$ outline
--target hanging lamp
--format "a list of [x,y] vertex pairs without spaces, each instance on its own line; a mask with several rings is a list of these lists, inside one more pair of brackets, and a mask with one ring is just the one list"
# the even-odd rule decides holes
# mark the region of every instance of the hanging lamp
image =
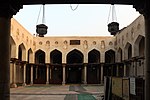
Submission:
[[47,31],[48,27],[44,24],[45,22],[45,4],[43,4],[43,13],[42,24],[40,24],[36,25],[36,31],[39,37],[45,37],[43,36],[47,34]]
[[[116,35],[117,32],[119,32],[119,24],[116,20],[118,19],[115,19],[116,15],[115,12],[115,8],[114,4],[111,4],[112,7],[110,9],[109,16],[112,10],[112,23],[111,21],[108,25],[108,30],[111,34],[112,35]],[[109,19],[109,18],[108,17],[108,19]]]

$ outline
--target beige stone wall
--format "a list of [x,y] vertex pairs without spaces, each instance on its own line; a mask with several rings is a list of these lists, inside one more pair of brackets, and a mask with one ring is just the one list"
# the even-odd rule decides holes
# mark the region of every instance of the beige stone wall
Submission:
[[[115,40],[114,41],[116,44],[114,48],[115,48],[116,53],[118,53],[118,50],[121,49],[122,49],[122,57],[123,55],[122,59],[124,60],[126,60],[129,58],[127,57],[128,55],[127,49],[129,44],[131,44],[132,48],[132,57],[140,56],[139,55],[139,42],[143,36],[144,38],[145,36],[145,31],[144,18],[141,14],[136,20],[135,18],[135,22],[134,20],[130,25],[125,28],[115,36]],[[144,60],[141,60],[142,64],[141,65],[137,62],[138,63],[134,62],[132,63],[130,67],[130,72],[129,72],[132,77],[132,75],[134,76],[137,72],[137,75],[142,76],[144,75],[144,69],[145,71],[144,64]],[[117,57],[116,57],[116,61],[119,61],[119,57]],[[120,54],[116,54],[116,56],[117,56]],[[137,67],[137,68],[135,67],[136,65]],[[143,47],[145,47],[144,45]]]
[[[36,44],[34,47],[34,52],[38,51],[36,50],[41,50],[45,52],[46,54],[46,63],[50,63],[50,52],[51,52],[56,49],[60,51],[62,54],[62,61],[63,59],[62,63],[66,63],[66,57],[69,52],[75,49],[79,50],[84,56],[84,63],[87,63],[88,61],[88,54],[91,50],[95,49],[99,51],[101,55],[103,55],[107,50],[112,49],[114,50],[113,42],[113,38],[111,37],[43,37],[45,38],[41,37],[34,37],[34,41]],[[80,45],[70,45],[70,40],[80,40]],[[103,56],[102,56],[101,61],[105,60],[104,59]],[[110,47],[109,43],[112,42],[112,44]],[[102,42],[103,41],[105,42]]]
[[[116,61],[118,61],[117,56],[117,52],[119,49],[119,48],[123,50],[123,60],[126,60],[127,58],[125,52],[126,45],[128,44],[128,43],[132,45],[132,57],[137,56],[138,56],[136,46],[136,41],[141,37],[139,36],[143,36],[145,37],[144,19],[142,15],[141,15],[133,22],[128,26],[125,28],[115,36],[97,37],[98,36],[94,37],[36,37],[32,35],[21,25],[14,19],[11,20],[12,25],[11,28],[11,36],[15,43],[15,49],[12,49],[11,57],[13,58],[17,58],[18,56],[18,46],[22,44],[25,48],[25,54],[22,56],[25,56],[23,60],[27,61],[27,53],[30,48],[33,53],[32,63],[34,59],[34,54],[37,50],[41,49],[42,50],[46,53],[46,61],[48,64],[50,60],[49,55],[50,57],[50,52],[56,49],[63,53],[63,63],[67,62],[66,61],[66,56],[71,50],[76,49],[82,52],[84,56],[84,60],[85,64],[87,62],[87,58],[88,52],[94,49],[98,50],[101,54],[101,60],[103,63],[104,59],[103,55],[104,55],[106,51],[111,49],[115,51],[116,51]],[[80,40],[81,44],[79,45],[70,45],[70,40]]]
[[[10,39],[13,39],[15,47],[14,45],[14,48],[12,52],[11,50],[11,58],[18,58],[18,49],[19,45],[23,44],[23,45],[25,48],[25,52],[23,56],[24,56],[26,57],[22,59],[25,61],[27,60],[27,55],[26,55],[28,50],[31,48],[33,48],[33,36],[20,24],[14,19],[12,17],[11,22],[11,35]],[[12,42],[11,43],[12,45]]]
[[[136,40],[137,40],[139,36],[143,36],[145,37],[144,17],[142,15],[140,16],[133,22],[128,26],[126,28],[122,29],[122,31],[118,33],[115,37],[115,40],[114,41],[116,42],[115,49],[117,52],[120,47],[123,51],[124,52],[126,46],[129,42],[131,44],[133,49],[132,50],[132,57],[137,56],[137,49],[134,49]],[[123,52],[123,60],[126,60],[127,58],[125,54]]]
[[[66,58],[68,53],[73,50],[76,49],[80,51],[84,56],[84,63],[88,63],[88,53],[92,50],[94,49],[100,52],[100,62],[105,62],[105,52],[109,50],[114,50],[116,54],[116,62],[119,62],[119,55],[118,51],[122,49],[122,60],[127,60],[127,49],[129,44],[131,44],[132,48],[132,57],[138,56],[139,54],[138,48],[139,46],[139,42],[142,37],[145,37],[145,33],[144,20],[143,16],[141,15],[134,21],[129,25],[114,36],[107,36],[83,37],[56,37],[36,37],[30,33],[21,25],[14,19],[11,20],[11,35],[10,39],[11,49],[11,58],[18,58],[18,50],[19,45],[21,45],[22,51],[22,60],[27,62],[28,58],[28,52],[30,53],[29,57],[30,59],[29,63],[35,63],[35,55],[36,51],[41,50],[45,52],[45,61],[46,63],[50,63],[50,54],[53,50],[57,49],[58,50],[62,53],[62,63],[66,63]],[[137,73],[137,75],[144,75],[144,61],[142,61],[142,65],[141,66],[137,63],[132,63],[130,68],[129,70],[130,75],[135,75],[135,69]],[[18,83],[23,81],[23,68],[21,67],[17,67],[17,76],[19,76],[20,77],[16,77]],[[70,45],[70,40],[80,40],[80,45]],[[138,66],[137,69],[133,66]],[[11,79],[13,74],[14,73],[11,73]],[[12,67],[10,70],[13,71]],[[10,80],[12,83],[12,79]]]
[[[22,45],[24,47],[23,58],[24,61],[27,61],[28,51],[29,49],[34,53],[29,57],[33,59],[30,61],[34,63],[34,55],[37,50],[41,50],[45,52],[46,55],[45,58],[46,63],[50,63],[50,52],[56,49],[60,51],[62,54],[62,59],[63,59],[62,63],[66,63],[66,57],[69,52],[75,49],[76,49],[83,53],[84,57],[84,63],[87,63],[88,61],[88,52],[89,52],[94,49],[98,50],[100,52],[101,56],[101,62],[104,62],[104,55],[106,51],[111,49],[114,50],[114,37],[110,36],[100,37],[36,37],[32,35],[21,25],[14,19],[12,19],[11,22],[12,23],[11,30],[11,38],[10,38],[12,42],[11,43],[12,47],[11,48],[11,58],[18,58],[18,49],[19,45]],[[80,40],[80,45],[70,45],[70,40]]]
[[[117,57],[117,53],[120,47],[121,50],[122,48],[123,56],[123,60],[125,60],[127,59],[126,55],[127,55],[125,51],[126,49],[127,44],[131,44],[132,46],[132,57],[136,56],[138,55],[135,43],[140,36],[144,36],[145,37],[144,19],[142,15],[140,16],[128,26],[120,31],[116,36],[94,37],[36,37],[32,35],[21,25],[14,19],[11,20],[12,25],[11,28],[11,39],[13,39],[14,43],[14,45],[12,45],[11,54],[11,58],[17,58],[18,56],[18,46],[22,44],[25,48],[23,56],[25,56],[23,60],[27,61],[27,55],[29,48],[33,52],[32,59],[31,63],[32,62],[34,62],[34,55],[36,51],[40,49],[44,51],[46,54],[46,63],[49,63],[50,59],[50,52],[56,49],[63,53],[63,61],[61,62],[65,63],[66,61],[66,56],[71,50],[76,49],[82,52],[84,56],[84,62],[87,63],[87,58],[88,52],[94,49],[98,50],[101,54],[101,62],[104,62],[104,56],[106,51],[111,49],[115,51],[116,51],[116,55]],[[79,45],[70,45],[70,40],[80,40],[81,44]],[[118,58],[116,57],[116,62],[117,60],[118,62]],[[11,44],[13,43],[12,41]]]

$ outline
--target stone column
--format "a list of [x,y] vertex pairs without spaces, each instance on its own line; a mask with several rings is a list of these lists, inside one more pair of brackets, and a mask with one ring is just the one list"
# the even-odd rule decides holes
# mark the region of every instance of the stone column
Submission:
[[[3,100],[9,100],[10,94],[10,63],[9,65],[10,59],[10,54],[9,56],[10,52],[9,54],[10,50],[9,48],[10,46],[10,39],[9,41],[10,35],[10,25],[11,21],[10,18],[2,17],[0,15],[0,70],[1,68],[0,73],[0,99]],[[3,12],[1,11],[0,13],[9,12],[4,10]]]
[[114,65],[111,65],[111,76],[113,76],[113,71]]
[[135,62],[133,62],[135,61],[131,62],[132,70],[131,72],[132,76],[135,76]]
[[65,69],[66,65],[64,64],[62,65],[63,69],[63,80],[62,85],[65,85],[66,81],[65,77],[66,79]]
[[36,80],[38,77],[38,66],[36,66]]
[[49,80],[51,83],[52,75],[52,67],[51,65],[49,69],[50,75],[50,80]]
[[12,88],[16,88],[17,87],[16,82],[16,63],[14,62],[12,63],[13,71],[13,77],[11,86]]
[[135,69],[135,76],[139,75],[137,73],[137,61],[135,61],[135,67],[134,65]]
[[[145,50],[146,54],[145,55],[146,59],[144,60],[146,60],[146,64],[145,65],[146,69],[144,70],[146,70],[145,75],[145,100],[150,100],[150,93],[149,95],[150,91],[150,12],[149,10],[149,14],[148,14],[144,16],[145,18],[145,42],[146,46],[145,44],[146,48]],[[146,0],[148,4],[150,7],[150,3],[149,0]],[[146,9],[147,11],[148,12],[148,9]],[[148,8],[150,9],[149,7]]]
[[119,74],[119,65],[116,65],[116,75],[118,78]]
[[20,4],[21,4],[19,0],[18,2],[9,1],[9,4],[8,2],[3,0],[1,3],[0,10],[0,48],[1,46],[0,51],[0,70],[1,68],[0,73],[0,99],[3,100],[10,100],[10,31],[11,21],[11,17],[17,13],[21,7]]
[[24,64],[24,70],[23,74],[24,72],[23,79],[23,86],[26,86],[26,64]]
[[101,84],[103,84],[103,64],[101,64]]
[[85,64],[84,67],[84,84],[87,84],[87,64]]
[[31,77],[30,80],[31,78],[30,84],[33,85],[33,65],[31,65]]
[[127,76],[126,71],[126,67],[127,67],[125,63],[124,64],[124,77]]
[[46,77],[47,75],[46,80],[46,84],[49,84],[49,65],[46,65],[47,69],[47,70]]

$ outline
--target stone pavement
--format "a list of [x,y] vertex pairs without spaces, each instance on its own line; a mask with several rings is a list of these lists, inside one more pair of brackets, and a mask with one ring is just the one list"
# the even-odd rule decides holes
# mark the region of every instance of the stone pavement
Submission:
[[32,86],[28,86],[24,87],[12,88],[10,90],[10,100],[101,100],[101,95],[103,95],[104,89],[104,87],[99,85],[36,85]]

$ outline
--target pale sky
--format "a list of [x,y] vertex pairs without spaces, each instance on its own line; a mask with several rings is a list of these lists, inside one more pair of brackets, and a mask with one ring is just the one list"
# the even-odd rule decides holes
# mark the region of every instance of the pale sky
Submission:
[[[51,5],[45,5],[45,23],[48,27],[48,32],[46,36],[109,36],[110,34],[107,29],[107,24],[112,21],[111,20],[108,22],[110,7],[112,5],[100,5],[96,4],[92,5],[87,5],[79,4],[77,9],[74,12],[71,8],[69,4],[64,5],[58,4],[53,4]],[[23,6],[23,9],[22,9],[13,17],[22,25],[32,34],[36,34],[36,25],[42,23],[42,13],[43,15],[42,8],[40,12],[40,10],[41,5],[26,5],[28,6]],[[120,25],[120,29],[127,26],[135,20],[140,14],[134,9],[132,5],[131,6],[127,5],[115,5],[115,8],[117,20]],[[73,10],[77,5],[72,5]],[[39,21],[38,19],[39,11],[40,13],[40,14]]]

